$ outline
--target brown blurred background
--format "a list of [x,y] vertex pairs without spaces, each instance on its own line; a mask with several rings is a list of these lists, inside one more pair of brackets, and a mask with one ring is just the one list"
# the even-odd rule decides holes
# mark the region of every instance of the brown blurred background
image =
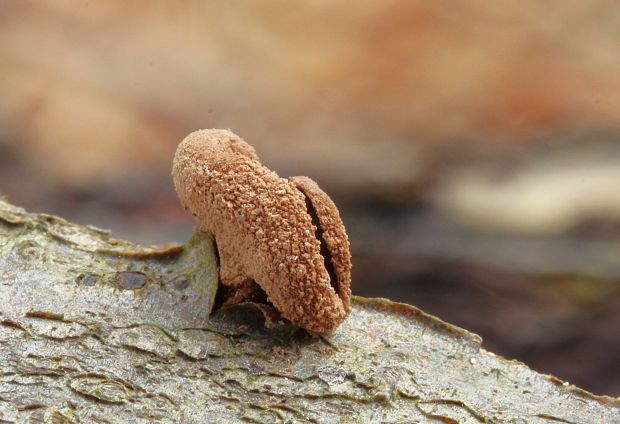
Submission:
[[147,243],[186,240],[194,223],[178,204],[169,175],[175,145],[191,130],[212,127],[230,128],[255,146],[266,164],[283,175],[309,175],[334,197],[349,230],[354,258],[354,292],[358,295],[387,297],[412,304],[484,336],[484,347],[601,394],[620,395],[620,4],[612,1],[375,1],[253,2],[202,1],[168,2],[2,0],[0,4],[0,193],[30,210],[59,214],[75,221],[112,229],[116,235]]

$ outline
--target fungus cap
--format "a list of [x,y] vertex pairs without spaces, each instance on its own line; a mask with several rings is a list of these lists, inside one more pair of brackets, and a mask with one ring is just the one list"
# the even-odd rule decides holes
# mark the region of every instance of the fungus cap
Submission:
[[254,148],[230,131],[213,129],[193,132],[180,143],[175,154],[172,173],[175,187],[182,204],[195,216],[202,230],[214,235],[220,261],[220,280],[224,285],[246,289],[255,282],[266,293],[268,301],[287,319],[313,332],[328,332],[334,330],[350,312],[351,259],[348,238],[337,208],[331,199],[308,177],[282,178],[262,165]]

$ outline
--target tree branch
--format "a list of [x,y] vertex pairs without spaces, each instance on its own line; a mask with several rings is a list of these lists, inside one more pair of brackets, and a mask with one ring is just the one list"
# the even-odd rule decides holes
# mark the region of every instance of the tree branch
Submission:
[[354,298],[352,315],[333,334],[316,338],[295,327],[265,329],[260,312],[247,304],[223,311],[208,319],[217,287],[217,266],[211,238],[198,232],[187,245],[162,248],[140,246],[111,238],[107,232],[69,223],[55,216],[31,214],[0,199],[0,422],[179,423],[235,422],[346,423],[368,422],[525,423],[620,423],[620,401],[606,397],[598,397],[549,376],[540,375],[520,363],[504,359],[482,349],[480,337],[443,322],[411,306],[380,299]]

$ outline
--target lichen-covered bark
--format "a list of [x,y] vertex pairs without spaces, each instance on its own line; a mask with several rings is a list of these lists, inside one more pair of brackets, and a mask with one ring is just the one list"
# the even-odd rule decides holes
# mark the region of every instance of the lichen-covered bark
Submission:
[[77,226],[55,217],[31,214],[0,200],[0,422],[99,423],[174,423],[251,422],[380,423],[434,422],[455,423],[620,423],[620,401],[596,396],[481,349],[479,337],[427,315],[413,307],[382,300],[354,298],[352,315],[331,335],[318,338],[292,327],[269,330],[262,326],[260,312],[249,306],[238,306],[208,319],[217,284],[216,260],[210,238],[199,233],[185,246],[150,248],[116,240],[98,229]]

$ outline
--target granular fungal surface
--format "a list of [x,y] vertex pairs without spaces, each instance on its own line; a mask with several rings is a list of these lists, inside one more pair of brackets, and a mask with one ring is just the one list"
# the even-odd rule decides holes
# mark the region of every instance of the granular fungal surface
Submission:
[[255,282],[267,294],[267,298],[285,318],[311,331],[321,333],[334,330],[350,312],[351,259],[347,234],[335,204],[312,180],[306,177],[281,178],[261,164],[254,149],[239,137],[227,130],[201,130],[188,135],[177,148],[172,171],[175,187],[183,205],[194,215],[205,232],[214,235],[220,259],[220,278],[222,283],[229,286],[246,288]]

